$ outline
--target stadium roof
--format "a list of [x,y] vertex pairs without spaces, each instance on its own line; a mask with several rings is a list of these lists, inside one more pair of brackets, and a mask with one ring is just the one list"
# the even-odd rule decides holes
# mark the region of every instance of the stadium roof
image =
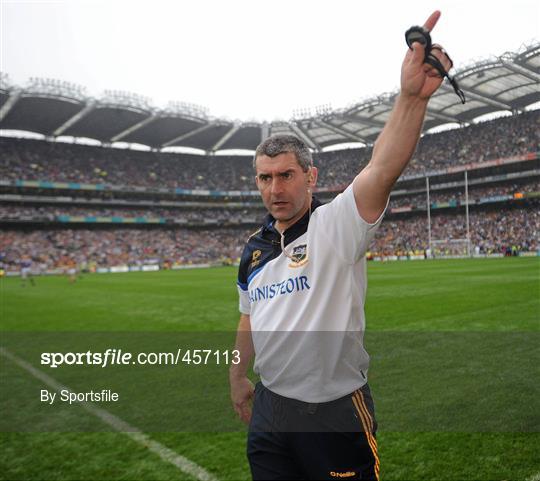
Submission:
[[[68,136],[91,138],[105,143],[124,142],[141,144],[158,149],[169,147],[189,147],[211,152],[233,149],[253,150],[263,138],[276,133],[291,133],[301,137],[315,151],[334,145],[353,142],[373,143],[387,120],[397,92],[383,94],[360,102],[340,110],[323,109],[313,114],[308,113],[291,121],[258,122],[237,122],[209,117],[207,110],[192,104],[174,103],[163,109],[154,108],[146,98],[124,92],[110,91],[98,99],[88,97],[82,87],[55,80],[31,79],[26,88],[10,85],[7,75],[2,74],[0,81],[0,129],[19,130],[39,133],[49,137]],[[429,103],[424,130],[450,123],[466,124],[483,115],[500,111],[516,112],[540,100],[540,42],[522,47],[519,51],[476,62],[455,72],[467,100],[463,105],[446,81]]]

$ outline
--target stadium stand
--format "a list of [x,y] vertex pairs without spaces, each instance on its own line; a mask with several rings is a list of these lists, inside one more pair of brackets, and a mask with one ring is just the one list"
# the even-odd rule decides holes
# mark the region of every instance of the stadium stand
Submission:
[[[537,205],[514,209],[506,207],[497,209],[483,210],[470,213],[471,246],[477,254],[489,254],[516,255],[520,252],[535,252],[539,249],[538,235],[540,224],[540,216]],[[371,256],[409,256],[413,254],[424,256],[429,247],[428,240],[427,223],[425,217],[417,217],[402,219],[397,218],[387,219],[381,225],[371,249]],[[449,211],[431,216],[431,230],[433,238],[440,239],[466,239],[466,224],[464,212]],[[434,256],[467,255],[465,248],[462,243],[457,251],[448,245],[442,249],[432,248]]]
[[[172,154],[85,146],[83,145],[4,138],[0,140],[2,159],[0,178],[14,180],[34,180],[135,186],[149,188],[166,187],[170,188],[224,190],[254,190],[252,157],[208,156],[181,154]],[[496,120],[436,134],[425,135],[421,140],[416,153],[404,174],[426,173],[469,163],[504,158],[539,152],[539,147],[540,111],[531,111],[520,115]],[[319,186],[330,188],[350,183],[356,172],[371,159],[371,148],[366,148],[316,153],[313,161],[321,169]]]
[[[372,145],[385,123],[392,108],[397,91],[362,100],[341,109],[334,109],[326,106],[313,109],[301,109],[301,113],[288,121],[280,120],[269,122],[243,122],[211,117],[207,109],[190,103],[170,102],[164,109],[153,106],[148,98],[120,91],[106,91],[99,97],[89,97],[84,88],[67,82],[53,79],[32,79],[24,86],[13,85],[6,74],[0,77],[0,129],[14,129],[25,130],[51,137],[69,136],[95,139],[105,145],[121,142],[145,145],[157,150],[179,146],[199,149],[209,153],[237,149],[254,150],[263,138],[279,133],[295,134],[303,138],[315,152],[336,144],[353,142]],[[540,100],[538,88],[538,60],[540,56],[540,43],[534,42],[523,46],[516,52],[506,52],[499,56],[477,61],[454,71],[468,99],[464,105],[456,97],[451,86],[445,82],[430,101],[424,125],[425,131],[449,123],[463,126],[486,114],[501,111],[512,113],[521,112],[528,106]]]
[[[147,99],[118,92],[108,92],[103,98],[90,100],[81,87],[62,82],[34,79],[24,88],[11,85],[7,76],[0,78],[0,128],[31,131],[43,134],[43,141],[0,136],[0,265],[10,273],[19,272],[21,259],[31,257],[34,271],[60,271],[76,262],[80,269],[91,271],[120,265],[173,267],[204,263],[232,263],[240,256],[239,247],[266,215],[255,187],[251,155],[214,155],[225,149],[253,149],[266,134],[291,133],[302,137],[314,151],[314,162],[320,168],[317,196],[327,202],[344,189],[371,157],[372,146],[392,106],[394,93],[381,95],[338,111],[328,111],[285,122],[237,124],[209,117],[207,110],[191,104],[172,104],[161,110],[153,108]],[[540,110],[525,110],[527,106],[540,100],[536,79],[540,45],[529,45],[516,52],[473,64],[457,73],[470,101],[462,106],[446,85],[430,102],[422,139],[411,162],[393,190],[386,217],[372,245],[370,259],[415,258],[444,255],[513,255],[538,253],[540,190]],[[101,146],[55,141],[62,136],[87,137],[101,141]],[[353,149],[326,151],[322,148],[345,142],[362,142],[365,146]],[[205,154],[170,153],[162,149],[178,146],[201,149]],[[478,116],[504,110],[507,115],[485,122],[473,122]],[[117,141],[144,144],[151,150],[116,148]],[[451,122],[460,127],[438,133],[427,133],[429,129]],[[469,210],[469,240],[465,243]]]
[[[223,207],[215,208],[207,207],[203,210],[186,207],[172,208],[155,207],[145,209],[122,206],[111,207],[113,208],[89,206],[73,206],[70,201],[61,206],[51,205],[43,205],[43,202],[34,206],[22,204],[0,204],[0,219],[5,221],[12,220],[22,222],[42,222],[66,221],[67,217],[74,218],[80,223],[83,217],[90,217],[101,218],[131,219],[135,218],[160,219],[167,223],[200,223],[215,221],[221,225],[226,223],[252,225],[257,225],[264,216],[264,208],[254,205],[249,208],[232,209]],[[520,182],[504,182],[498,185],[478,185],[469,187],[469,204],[475,204],[481,203],[483,199],[504,196],[524,195],[540,191],[540,180],[525,178]],[[390,212],[394,209],[409,206],[414,210],[426,211],[427,196],[425,192],[418,194],[392,196],[389,204]],[[451,204],[457,206],[465,204],[465,195],[463,190],[453,189],[445,192],[431,192],[430,199],[431,204]]]
[[[40,230],[5,230],[0,238],[0,255],[5,268],[17,272],[22,257],[28,255],[34,262],[34,268],[44,271],[62,268],[72,259],[84,270],[121,265],[138,266],[148,264],[167,266],[213,262],[228,262],[239,257],[241,243],[254,230],[248,228],[226,229],[222,228],[206,229],[123,229],[47,229]],[[470,224],[472,246],[482,254],[508,254],[508,249],[514,248],[515,252],[535,252],[539,249],[538,236],[540,217],[538,205],[525,208],[512,209],[508,208],[471,213]],[[407,256],[413,254],[424,256],[428,246],[427,225],[425,217],[416,216],[412,218],[391,218],[384,221],[371,248],[370,256]],[[432,237],[440,239],[462,239],[466,236],[464,213],[451,212],[432,216]],[[462,252],[438,252],[433,254],[467,254]]]
[[167,230],[129,229],[128,231],[116,229],[65,229],[20,231],[12,230],[6,231],[2,234],[0,244],[0,255],[6,270],[18,270],[20,261],[25,256],[29,256],[33,261],[33,269],[39,271],[62,269],[74,260],[82,271],[93,271],[99,267],[106,267],[123,265],[138,266],[147,264],[170,268],[176,264],[196,264],[236,259],[241,253],[242,240],[249,234],[249,230],[222,229],[190,230],[183,229]]
[[[35,271],[62,270],[73,262],[87,272],[109,266],[156,264],[163,267],[212,262],[232,262],[240,256],[239,246],[264,216],[264,210],[256,195],[234,199],[213,197],[209,191],[193,198],[188,195],[171,196],[166,207],[154,189],[165,184],[160,177],[167,173],[231,188],[221,179],[241,179],[233,188],[239,191],[252,180],[251,157],[222,158],[111,149],[31,140],[2,139],[2,190],[0,206],[0,220],[5,228],[0,244],[0,254],[4,268],[16,272],[23,257],[31,256]],[[538,161],[537,127],[540,112],[534,111],[511,118],[503,118],[470,127],[424,136],[415,157],[416,162],[423,163],[429,152],[441,152],[439,160],[425,163],[432,168],[430,196],[431,233],[432,239],[464,239],[466,235],[464,208],[465,201],[463,171],[447,172],[443,168],[466,163],[477,166],[469,171],[470,243],[473,254],[507,254],[538,251],[540,171]],[[424,175],[414,175],[399,182],[391,198],[390,208],[371,249],[370,257],[423,256],[429,251],[426,216],[427,202]],[[351,179],[356,165],[365,161],[368,149],[319,153],[315,160],[323,173],[321,196],[331,198]],[[103,177],[109,182],[109,177],[123,183],[121,191],[91,190],[80,194],[81,181],[103,185]],[[478,152],[490,152],[523,159],[517,162],[489,164],[490,156]],[[432,248],[432,255],[465,255],[463,244],[457,249],[446,246]],[[38,187],[30,182],[72,182],[77,185]],[[455,159],[444,161],[445,152],[458,155]],[[501,147],[495,152],[493,131]],[[172,178],[169,187],[179,186]],[[21,185],[21,181],[30,181],[28,186]],[[154,179],[151,172],[161,172]]]

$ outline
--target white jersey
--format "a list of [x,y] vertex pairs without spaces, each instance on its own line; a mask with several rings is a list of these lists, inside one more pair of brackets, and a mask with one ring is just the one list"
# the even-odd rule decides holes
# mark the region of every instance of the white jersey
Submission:
[[292,259],[276,248],[276,232],[269,232],[272,225],[266,225],[266,244],[264,227],[247,244],[241,262],[239,276],[240,312],[250,315],[255,354],[255,372],[260,375],[262,383],[271,391],[286,397],[312,403],[332,401],[356,390],[366,383],[369,357],[363,346],[363,333],[365,329],[364,304],[367,285],[365,253],[383,215],[373,224],[366,223],[358,213],[351,185],[329,204],[317,206],[311,215],[293,226],[285,231],[286,241],[289,230],[296,230],[295,238],[285,246],[285,251]]

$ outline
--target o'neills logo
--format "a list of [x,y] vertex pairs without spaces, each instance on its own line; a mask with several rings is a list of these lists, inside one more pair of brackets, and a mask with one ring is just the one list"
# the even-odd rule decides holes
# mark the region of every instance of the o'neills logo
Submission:
[[256,250],[252,253],[252,257],[251,268],[252,268],[256,266],[260,263],[261,251],[262,250]]
[[332,471],[329,473],[331,477],[342,478],[347,478],[351,477],[356,476],[356,473],[352,471],[342,472],[336,472]]
[[292,253],[290,257],[293,262],[288,267],[298,267],[304,265],[308,262],[307,253],[307,244],[304,244],[294,247]]

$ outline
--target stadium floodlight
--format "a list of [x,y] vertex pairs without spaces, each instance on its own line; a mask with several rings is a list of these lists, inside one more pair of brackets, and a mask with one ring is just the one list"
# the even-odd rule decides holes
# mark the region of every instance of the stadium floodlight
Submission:
[[326,104],[320,105],[315,107],[315,115],[318,117],[323,117],[329,115],[333,113],[332,105],[329,103]]
[[165,110],[165,112],[177,115],[184,116],[192,117],[202,119],[209,120],[209,109],[194,103],[185,102],[177,101],[169,101]]
[[63,97],[82,101],[86,100],[86,88],[82,86],[69,82],[63,81],[56,79],[31,77],[29,80],[25,90],[33,94],[44,95],[58,97]]
[[154,111],[152,104],[151,99],[148,97],[130,92],[115,90],[105,90],[102,97],[99,99],[101,103],[111,104],[116,105],[139,109],[147,111]]
[[293,119],[295,120],[299,120],[308,119],[314,117],[314,115],[311,108],[305,107],[301,107],[303,108],[298,108],[293,110]]

